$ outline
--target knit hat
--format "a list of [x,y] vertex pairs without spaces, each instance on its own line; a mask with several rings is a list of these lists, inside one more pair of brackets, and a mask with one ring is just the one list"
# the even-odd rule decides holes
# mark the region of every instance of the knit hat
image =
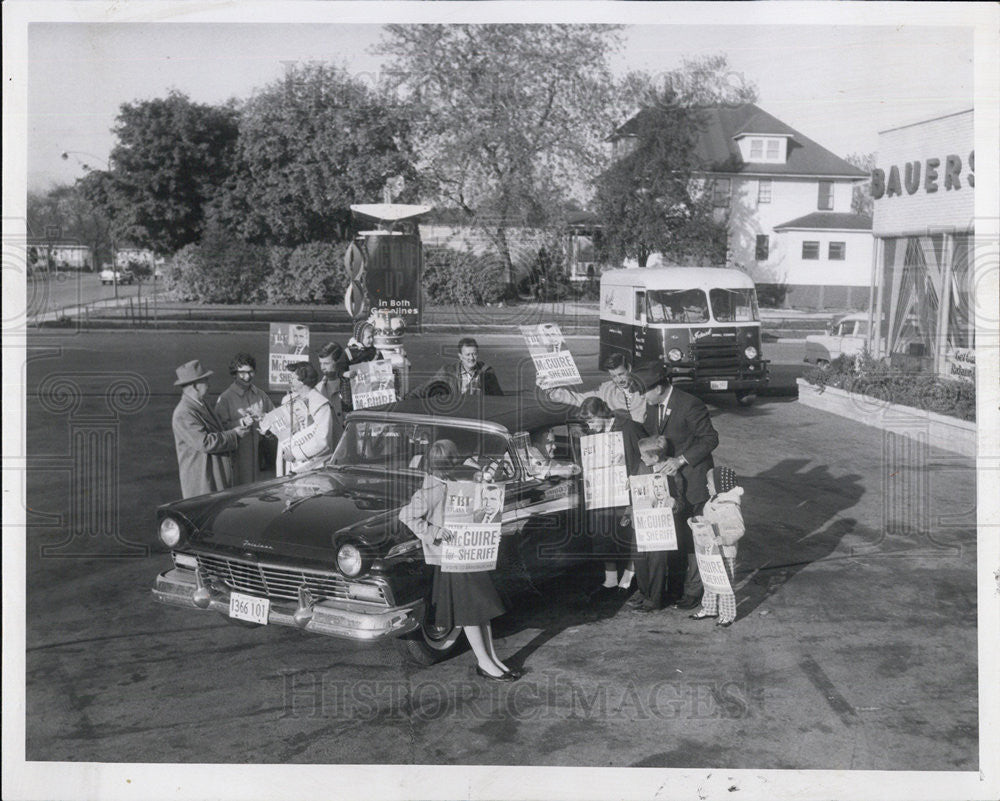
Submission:
[[371,328],[374,333],[374,325],[366,319],[355,323],[353,331],[353,338],[360,343],[363,339],[363,335],[366,328]]
[[714,467],[714,481],[717,494],[721,494],[727,492],[738,486],[738,480],[735,471],[730,468],[724,467]]

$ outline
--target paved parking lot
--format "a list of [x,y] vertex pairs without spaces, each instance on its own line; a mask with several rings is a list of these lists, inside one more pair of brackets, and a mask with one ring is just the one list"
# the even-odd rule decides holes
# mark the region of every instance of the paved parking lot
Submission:
[[[154,508],[179,494],[169,420],[175,400],[173,366],[195,356],[217,371],[213,395],[225,388],[224,366],[234,351],[260,343],[260,335],[89,333],[75,336],[48,334],[29,339],[27,602],[27,756],[29,760],[180,762],[421,763],[971,771],[978,767],[975,464],[800,406],[791,397],[767,397],[747,411],[725,396],[709,403],[721,440],[716,461],[733,466],[744,481],[749,528],[738,559],[739,621],[726,631],[673,610],[641,616],[623,609],[621,598],[593,598],[596,574],[584,570],[511,597],[512,611],[494,623],[498,653],[529,671],[521,683],[497,687],[477,681],[468,652],[430,669],[410,666],[389,645],[364,648],[287,629],[237,627],[218,617],[155,605],[148,588],[170,560],[155,538]],[[120,538],[72,527],[83,511],[71,507],[87,478],[73,467],[73,433],[101,421],[113,446],[105,468],[115,474],[107,529]],[[514,386],[521,346],[483,337],[482,348],[507,386]],[[422,362],[452,344],[449,338],[414,341],[410,356]],[[582,340],[577,360],[596,378]]]

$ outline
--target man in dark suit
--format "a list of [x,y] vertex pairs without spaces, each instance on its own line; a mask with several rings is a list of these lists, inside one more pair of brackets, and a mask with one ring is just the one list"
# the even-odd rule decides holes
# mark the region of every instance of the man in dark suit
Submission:
[[[689,517],[699,514],[708,498],[707,473],[714,465],[711,454],[720,441],[712,424],[707,407],[701,400],[674,387],[663,366],[654,366],[639,377],[646,385],[646,412],[643,426],[648,437],[662,435],[666,440],[662,472],[669,476],[678,496],[675,518],[679,550],[641,560],[647,583],[640,578],[640,587],[647,586],[651,596],[645,600],[655,606],[675,604],[678,608],[689,609],[697,605],[703,590],[694,555],[693,538],[687,522]],[[664,589],[666,584],[666,597],[656,598]]]

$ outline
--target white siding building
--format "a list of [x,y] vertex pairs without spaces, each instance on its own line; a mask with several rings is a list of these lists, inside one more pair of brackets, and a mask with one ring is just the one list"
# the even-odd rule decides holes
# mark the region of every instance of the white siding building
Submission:
[[[862,309],[868,306],[873,243],[870,217],[851,212],[853,186],[866,178],[866,174],[753,104],[736,106],[705,109],[706,125],[696,145],[696,153],[712,190],[715,205],[729,213],[728,265],[747,271],[757,283],[788,286],[786,305],[802,308]],[[624,124],[612,139],[614,156],[629,150],[630,123]]]

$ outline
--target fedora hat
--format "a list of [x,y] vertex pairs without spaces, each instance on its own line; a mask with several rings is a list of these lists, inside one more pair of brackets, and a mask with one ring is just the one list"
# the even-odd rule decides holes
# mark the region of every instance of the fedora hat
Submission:
[[203,370],[199,360],[195,359],[188,362],[176,368],[175,372],[178,377],[173,386],[185,386],[196,382],[212,375],[213,371],[209,370],[207,371]]

